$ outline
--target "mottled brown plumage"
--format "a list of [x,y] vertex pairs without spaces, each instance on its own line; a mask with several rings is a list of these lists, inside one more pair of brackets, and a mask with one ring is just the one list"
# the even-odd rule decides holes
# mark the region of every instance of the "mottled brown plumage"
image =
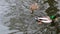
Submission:
[[31,12],[32,15],[35,9],[36,11],[39,7],[37,3],[35,3],[30,6]]

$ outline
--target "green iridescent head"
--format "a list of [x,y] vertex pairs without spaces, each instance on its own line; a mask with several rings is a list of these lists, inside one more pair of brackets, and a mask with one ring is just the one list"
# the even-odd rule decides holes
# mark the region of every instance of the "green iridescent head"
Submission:
[[50,16],[50,19],[55,19],[56,17],[57,16],[52,16],[54,15]]

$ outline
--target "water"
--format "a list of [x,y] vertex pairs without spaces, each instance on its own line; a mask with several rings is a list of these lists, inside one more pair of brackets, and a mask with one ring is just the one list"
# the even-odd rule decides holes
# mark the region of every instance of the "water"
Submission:
[[[40,15],[43,16],[45,14],[46,15],[46,13],[44,12],[47,7],[49,7],[47,4],[43,6],[46,6],[44,7],[45,9],[42,9],[42,10],[35,10],[35,13],[34,13],[35,15],[34,16],[31,16],[30,12],[31,10],[29,9],[29,6],[30,6],[31,2],[33,3],[31,0],[0,0],[0,34],[9,34],[10,33],[10,34],[25,34],[26,32],[28,32],[28,34],[31,34],[33,33],[36,31],[40,28],[44,27],[44,25],[41,25],[41,26],[37,24],[37,22],[34,19],[36,16],[40,16]],[[60,7],[60,3],[58,4],[59,7],[58,8]],[[59,1],[58,1],[59,2]],[[47,6],[46,5],[47,5]],[[38,11],[38,12],[37,12]],[[41,33],[42,33],[42,32]]]
[[18,30],[9,30],[9,27],[5,26],[4,23],[8,21],[9,21],[10,18],[8,17],[3,16],[9,13],[10,13],[10,5],[12,5],[8,3],[4,0],[0,0],[0,34],[6,34],[17,31]]

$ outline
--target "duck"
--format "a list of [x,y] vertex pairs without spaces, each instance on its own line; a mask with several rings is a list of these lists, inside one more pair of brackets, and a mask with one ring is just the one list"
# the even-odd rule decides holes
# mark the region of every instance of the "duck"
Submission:
[[31,13],[32,15],[35,9],[36,11],[39,7],[37,3],[32,4],[30,5]]
[[47,23],[51,23],[52,21],[49,16],[45,17],[40,17],[34,18],[37,20],[38,24]]

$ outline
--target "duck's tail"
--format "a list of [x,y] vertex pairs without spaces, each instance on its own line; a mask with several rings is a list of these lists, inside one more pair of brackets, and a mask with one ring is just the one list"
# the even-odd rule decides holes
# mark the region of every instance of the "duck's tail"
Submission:
[[34,10],[32,10],[31,13],[32,15],[34,12]]

